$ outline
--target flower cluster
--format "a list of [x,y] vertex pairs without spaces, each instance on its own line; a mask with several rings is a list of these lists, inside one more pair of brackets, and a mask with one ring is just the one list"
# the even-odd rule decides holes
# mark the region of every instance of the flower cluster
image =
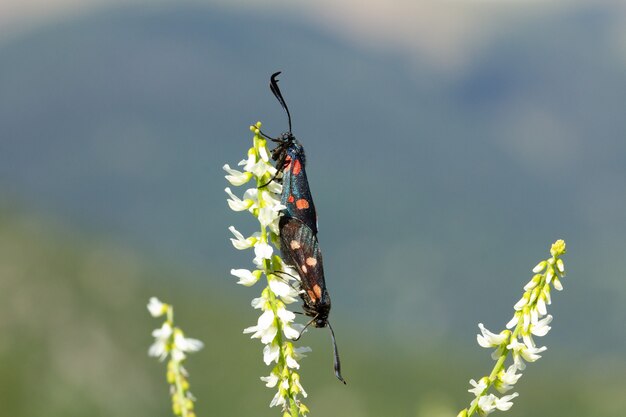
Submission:
[[[550,248],[551,257],[537,264],[533,270],[534,275],[524,288],[525,292],[520,300],[514,306],[515,312],[513,317],[506,325],[507,329],[497,334],[491,332],[480,322],[479,327],[481,334],[477,335],[478,344],[485,348],[495,348],[491,356],[496,363],[490,375],[476,381],[472,379],[469,383],[474,387],[468,391],[476,395],[469,408],[461,411],[457,417],[468,417],[477,412],[482,415],[486,415],[496,410],[508,411],[513,405],[511,401],[518,393],[498,397],[488,391],[492,386],[501,393],[509,392],[522,375],[526,362],[534,362],[540,358],[540,354],[548,348],[544,346],[538,348],[533,337],[545,336],[551,328],[552,315],[547,314],[547,305],[551,305],[551,285],[558,291],[563,289],[560,279],[565,276],[565,269],[561,256],[567,251],[564,240],[557,240]],[[506,368],[505,362],[510,352],[513,357],[512,363]]]
[[259,338],[264,345],[263,358],[266,365],[275,364],[269,376],[260,378],[271,388],[277,387],[277,391],[269,406],[281,406],[285,417],[294,417],[307,414],[309,409],[298,399],[300,394],[306,398],[306,393],[300,383],[300,377],[296,371],[299,367],[298,361],[309,348],[305,347],[296,348],[290,340],[297,339],[304,326],[294,323],[295,314],[287,309],[287,305],[297,301],[299,290],[298,273],[284,263],[274,250],[279,238],[278,224],[280,213],[285,207],[280,202],[281,184],[273,180],[277,170],[271,165],[266,141],[260,134],[261,122],[250,128],[254,132],[253,145],[248,151],[247,158],[238,163],[244,171],[233,170],[228,164],[223,167],[228,174],[225,178],[234,186],[241,186],[254,179],[257,184],[245,191],[242,198],[235,196],[229,187],[224,190],[230,197],[227,201],[230,208],[235,211],[248,211],[260,222],[260,230],[247,238],[232,226],[228,228],[235,237],[230,239],[235,248],[241,250],[253,248],[255,256],[253,260],[255,270],[241,269],[232,269],[231,274],[239,279],[237,283],[246,286],[252,286],[264,275],[268,285],[263,289],[260,297],[252,300],[252,307],[262,311],[256,325],[244,329],[244,333],[251,333],[253,338]]
[[176,416],[189,417],[195,417],[194,406],[195,399],[189,390],[188,374],[182,364],[186,357],[186,352],[196,352],[203,348],[203,343],[199,340],[185,337],[183,331],[179,328],[174,326],[173,317],[174,313],[172,306],[162,302],[155,297],[151,297],[147,306],[152,317],[159,317],[165,315],[166,319],[162,326],[152,332],[155,342],[150,346],[148,354],[162,361],[170,355],[170,359],[167,366],[167,380],[170,385],[173,412]]

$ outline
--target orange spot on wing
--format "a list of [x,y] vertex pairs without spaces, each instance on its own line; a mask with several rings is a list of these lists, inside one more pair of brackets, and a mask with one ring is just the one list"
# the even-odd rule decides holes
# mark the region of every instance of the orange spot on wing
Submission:
[[311,301],[315,302],[317,299],[317,298],[314,292],[310,290],[307,290],[307,292],[311,300]]
[[316,298],[321,298],[321,287],[319,285],[315,284],[313,288],[314,293],[316,296]]
[[309,207],[309,202],[305,199],[300,199],[295,202],[297,208],[302,210],[303,209],[308,209]]
[[290,203],[293,203],[295,199],[293,195],[291,195],[289,196],[287,201]]
[[298,175],[301,171],[302,170],[302,166],[300,160],[298,159],[296,159],[293,164],[292,172],[294,175]]

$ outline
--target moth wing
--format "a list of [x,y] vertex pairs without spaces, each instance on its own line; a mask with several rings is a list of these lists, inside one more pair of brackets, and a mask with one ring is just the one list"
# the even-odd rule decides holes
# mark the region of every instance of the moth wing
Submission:
[[301,278],[302,289],[307,292],[311,291],[313,295],[309,294],[312,299],[322,299],[326,292],[325,285],[322,256],[317,238],[311,229],[302,221],[294,218],[282,217],[280,221],[280,230],[281,252],[286,263],[294,267],[298,272]]

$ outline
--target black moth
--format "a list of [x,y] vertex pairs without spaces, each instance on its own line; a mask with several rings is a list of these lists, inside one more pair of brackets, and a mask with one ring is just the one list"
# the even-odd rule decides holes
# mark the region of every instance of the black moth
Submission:
[[341,374],[341,367],[334,332],[328,318],[331,306],[330,297],[325,284],[322,256],[317,237],[317,218],[305,170],[305,155],[303,147],[292,134],[290,112],[280,91],[277,78],[280,72],[276,72],[271,76],[270,89],[288,115],[289,131],[276,138],[270,137],[261,132],[262,136],[279,145],[272,151],[272,158],[276,163],[277,172],[270,181],[277,179],[280,174],[283,187],[281,197],[281,204],[286,206],[279,221],[279,229],[281,253],[285,262],[296,269],[300,277],[301,287],[300,295],[304,303],[303,308],[306,315],[312,318],[305,328],[312,324],[319,328],[328,327],[331,333],[334,353],[334,368],[336,377],[345,384],[346,383]]

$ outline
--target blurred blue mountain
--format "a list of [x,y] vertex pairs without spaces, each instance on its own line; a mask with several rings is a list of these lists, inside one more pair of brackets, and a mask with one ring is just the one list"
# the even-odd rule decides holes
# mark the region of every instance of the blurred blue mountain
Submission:
[[307,150],[310,181],[320,218],[320,236],[337,327],[376,328],[376,335],[436,346],[444,340],[462,341],[471,347],[478,320],[495,329],[503,326],[536,261],[546,256],[550,242],[563,237],[570,246],[566,292],[554,296],[555,329],[548,344],[572,350],[625,351],[626,258],[626,213],[626,117],[626,54],[619,33],[621,19],[609,6],[581,6],[534,19],[517,19],[478,48],[472,61],[455,73],[440,74],[424,59],[413,60],[398,52],[355,47],[289,15],[262,16],[195,6],[178,6],[150,8],[121,8],[47,26],[0,46],[0,190],[4,199],[17,199],[86,229],[115,236],[166,259],[213,275],[216,292],[233,288],[228,269],[249,266],[249,257],[229,247],[227,225],[234,224],[245,233],[252,233],[254,224],[226,208],[222,165],[242,159],[250,143],[249,124],[261,120],[267,133],[278,134],[286,129],[286,118],[267,87],[270,73],[282,69],[281,87],[292,112],[294,131]]

